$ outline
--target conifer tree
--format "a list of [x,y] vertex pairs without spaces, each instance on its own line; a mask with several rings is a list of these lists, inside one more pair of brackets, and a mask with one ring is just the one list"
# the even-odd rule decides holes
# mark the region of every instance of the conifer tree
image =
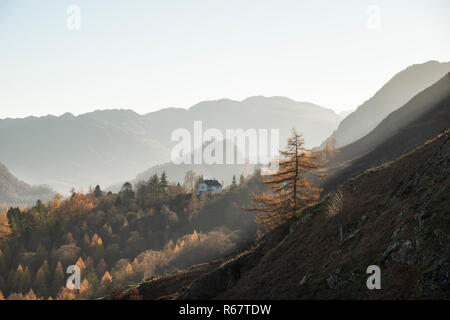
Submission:
[[12,231],[10,225],[9,226],[9,221],[7,215],[7,210],[5,206],[0,213],[0,245],[1,245],[5,242],[6,242]]
[[6,292],[7,287],[6,286],[6,281],[0,272],[0,291]]
[[293,129],[292,135],[288,140],[287,146],[285,150],[280,151],[281,159],[279,162],[279,170],[273,174],[268,176],[263,182],[265,184],[271,184],[272,193],[252,194],[251,197],[257,206],[246,208],[248,210],[261,212],[256,218],[258,223],[263,225],[269,230],[273,229],[299,213],[305,207],[314,201],[318,201],[321,190],[313,186],[310,180],[310,176],[320,176],[316,170],[322,166],[317,160],[318,155],[311,152],[304,148],[304,141],[301,135]]
[[23,284],[23,272],[24,272],[23,268],[21,264],[19,264],[14,275],[13,282],[13,283],[8,285],[8,287],[12,288],[9,290],[12,292],[22,292]]
[[52,288],[52,294],[56,295],[59,289],[64,286],[64,273],[61,262],[59,260],[56,266],[52,281],[52,285],[51,290]]
[[45,296],[47,293],[46,282],[44,270],[41,266],[37,271],[33,284],[34,291],[43,296]]
[[0,275],[2,275],[6,274],[7,270],[7,269],[3,253],[1,249],[0,250]]
[[25,293],[31,286],[32,282],[32,276],[28,266],[26,266],[23,272],[22,278],[21,291]]
[[160,179],[160,187],[162,192],[165,192],[168,186],[168,182],[166,173],[164,170],[163,172]]
[[99,292],[101,294],[103,294],[107,292],[111,289],[112,285],[112,277],[108,270],[106,271],[102,277],[100,281]]
[[99,185],[97,185],[94,190],[93,193],[96,198],[99,198],[103,196],[104,194]]
[[79,267],[82,272],[86,269],[86,266],[81,256],[80,256],[75,265]]

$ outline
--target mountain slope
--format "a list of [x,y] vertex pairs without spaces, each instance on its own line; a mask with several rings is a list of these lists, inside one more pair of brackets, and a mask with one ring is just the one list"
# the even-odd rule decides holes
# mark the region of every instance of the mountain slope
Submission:
[[353,176],[369,168],[391,160],[415,148],[444,130],[450,127],[450,72],[437,82],[417,95],[402,107],[392,113],[367,135],[353,143],[339,149],[335,157],[329,162],[330,171],[329,176],[323,185],[325,192]]
[[[154,282],[150,279],[134,289],[146,299],[146,292],[153,292],[148,298],[177,299],[383,299],[450,298],[450,219],[450,129],[419,148],[391,162],[369,170],[345,183],[342,188],[343,204],[340,211],[331,210],[329,205],[332,194],[304,211],[301,217],[265,236],[251,248],[234,256],[213,271],[205,264],[196,268],[201,275],[186,287],[170,283],[172,292],[165,292],[163,297],[154,295],[154,289],[164,283],[164,277]],[[378,265],[381,269],[381,290],[368,290],[366,286],[367,275],[366,270],[369,265]],[[343,225],[344,241],[339,240],[339,224]],[[177,284],[183,284],[183,272],[179,272]],[[130,293],[124,293],[121,298],[128,298]],[[189,277],[192,273],[187,271],[184,276]],[[173,276],[166,277],[173,280]]]
[[[233,288],[217,296],[221,298],[326,298],[389,298],[450,297],[450,249],[449,245],[450,231],[450,130],[430,142],[395,161],[367,171],[342,185],[344,202],[340,221],[344,220],[344,242],[340,244],[338,231],[339,219],[328,212],[327,199],[305,212],[304,218],[291,225],[289,235],[277,246],[263,257],[257,265],[239,279]],[[382,278],[382,290],[368,290],[366,286],[366,267],[374,264],[380,266]]]
[[353,142],[364,136],[374,129],[384,118],[392,112],[401,107],[417,94],[433,84],[450,71],[450,62],[441,63],[436,61],[430,61],[425,63],[413,65],[398,73],[389,81],[371,98],[365,102],[349,115],[340,123],[338,129],[326,140],[329,141],[334,138],[339,146],[344,146]]
[[35,204],[37,200],[47,201],[51,199],[53,195],[52,190],[46,186],[31,186],[19,180],[11,174],[5,166],[0,163],[0,207],[5,206],[22,206]]

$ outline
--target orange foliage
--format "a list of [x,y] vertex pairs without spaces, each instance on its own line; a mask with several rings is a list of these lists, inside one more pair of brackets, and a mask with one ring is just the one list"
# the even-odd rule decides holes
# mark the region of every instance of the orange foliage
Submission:
[[272,193],[252,194],[250,195],[253,201],[260,205],[246,208],[247,210],[262,212],[256,216],[257,223],[264,225],[267,230],[272,230],[299,213],[304,208],[313,202],[318,200],[320,195],[321,189],[314,187],[312,183],[309,179],[309,176],[321,176],[315,171],[322,166],[318,161],[318,155],[304,148],[304,140],[300,134],[293,130],[293,134],[288,140],[288,144],[285,150],[279,152],[283,157],[279,162],[279,170],[261,182],[264,184],[272,184]]

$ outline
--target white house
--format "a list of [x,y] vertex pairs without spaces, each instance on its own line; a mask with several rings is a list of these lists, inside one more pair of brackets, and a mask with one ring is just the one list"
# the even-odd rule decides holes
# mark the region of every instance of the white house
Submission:
[[215,179],[212,179],[208,180],[204,180],[199,183],[197,191],[197,195],[204,193],[208,194],[208,195],[222,192],[222,184],[216,180]]

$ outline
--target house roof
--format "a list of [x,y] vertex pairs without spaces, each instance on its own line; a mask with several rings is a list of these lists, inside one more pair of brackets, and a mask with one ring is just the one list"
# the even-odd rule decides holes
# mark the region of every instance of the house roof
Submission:
[[211,179],[207,180],[203,180],[202,182],[206,184],[208,186],[220,186],[220,187],[222,186],[220,182],[214,179]]

